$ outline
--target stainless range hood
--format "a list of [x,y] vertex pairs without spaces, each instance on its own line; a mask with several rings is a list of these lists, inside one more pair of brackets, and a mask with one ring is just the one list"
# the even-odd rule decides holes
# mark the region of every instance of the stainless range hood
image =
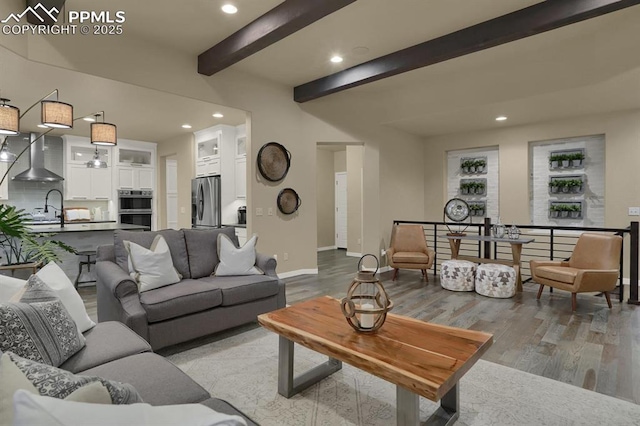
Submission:
[[20,173],[13,178],[13,180],[20,181],[54,182],[63,181],[64,178],[46,169],[44,163],[44,152],[45,148],[44,143],[45,136],[39,138],[40,135],[31,132],[30,137],[30,168],[25,171]]

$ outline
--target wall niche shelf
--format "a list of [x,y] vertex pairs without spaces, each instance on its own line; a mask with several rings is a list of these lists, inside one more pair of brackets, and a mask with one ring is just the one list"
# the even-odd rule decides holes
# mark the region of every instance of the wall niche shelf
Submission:
[[470,210],[470,215],[473,217],[484,217],[486,213],[486,202],[484,201],[474,201],[468,203]]
[[461,195],[478,196],[482,196],[486,195],[487,178],[480,178],[478,179],[460,179],[460,185],[459,190]]
[[569,195],[584,194],[585,187],[586,183],[585,179],[585,175],[557,175],[549,177],[549,194],[553,196],[560,196]]
[[585,150],[584,148],[557,150],[549,152],[549,170],[563,170],[582,169],[584,168]]
[[550,201],[549,206],[549,219],[582,219],[584,212],[584,201]]
[[464,157],[460,159],[460,168],[461,174],[466,175],[483,174],[487,173],[487,156],[479,156],[477,157]]

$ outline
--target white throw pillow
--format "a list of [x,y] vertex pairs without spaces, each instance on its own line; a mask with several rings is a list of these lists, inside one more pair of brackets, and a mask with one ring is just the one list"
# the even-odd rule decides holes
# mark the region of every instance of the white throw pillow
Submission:
[[235,416],[219,413],[201,404],[188,404],[161,406],[154,406],[144,403],[125,405],[106,405],[74,402],[35,395],[25,391],[17,391],[13,397],[14,405],[14,425],[106,426],[121,425],[151,426],[166,425],[197,426],[246,426],[244,419],[239,416]]
[[174,267],[168,245],[165,240],[161,235],[156,235],[149,250],[135,243],[128,241],[122,241],[129,254],[129,263],[130,275],[138,284],[140,292],[148,291],[154,289],[179,282],[181,277]]
[[218,276],[258,275],[264,274],[263,272],[255,266],[256,258],[256,253],[255,246],[257,242],[257,235],[254,234],[241,248],[236,248],[234,244],[227,235],[220,233],[218,236],[218,249],[219,263],[216,268],[214,274]]
[[54,262],[49,262],[46,266],[39,270],[36,274],[46,285],[54,291],[75,322],[79,331],[83,333],[96,325],[89,317],[87,313],[83,302],[74,285],[59,266]]
[[19,279],[3,275],[0,275],[0,303],[9,302],[14,295],[22,290],[26,284],[26,280]]

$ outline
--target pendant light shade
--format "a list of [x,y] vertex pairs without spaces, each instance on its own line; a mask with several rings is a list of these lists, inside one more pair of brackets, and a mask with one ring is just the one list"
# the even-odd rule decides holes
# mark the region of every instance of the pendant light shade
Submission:
[[19,124],[20,110],[16,107],[5,104],[10,100],[3,98],[0,100],[2,103],[0,106],[0,134],[5,135],[19,135]]
[[117,145],[117,126],[113,124],[102,122],[95,122],[91,124],[91,143],[95,145],[100,145],[113,146]]
[[1,150],[0,151],[0,162],[11,163],[15,162],[17,159],[17,155],[9,151],[7,144],[5,143]]
[[41,103],[41,120],[43,125],[53,128],[73,128],[73,106],[63,102],[57,101],[43,100]]

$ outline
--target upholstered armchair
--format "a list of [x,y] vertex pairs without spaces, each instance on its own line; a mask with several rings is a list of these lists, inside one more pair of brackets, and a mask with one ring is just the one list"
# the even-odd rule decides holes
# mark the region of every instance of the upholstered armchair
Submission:
[[397,279],[399,269],[420,269],[426,281],[428,281],[427,270],[432,267],[435,257],[435,251],[427,246],[423,227],[420,225],[394,225],[392,231],[390,247],[386,252],[389,265],[394,268],[393,281]]
[[537,296],[540,300],[544,285],[567,291],[572,292],[572,310],[575,311],[577,306],[577,293],[584,292],[604,292],[609,308],[612,308],[609,292],[615,288],[618,279],[622,240],[621,236],[590,233],[583,233],[579,238],[569,261],[530,261],[532,277],[540,286]]

